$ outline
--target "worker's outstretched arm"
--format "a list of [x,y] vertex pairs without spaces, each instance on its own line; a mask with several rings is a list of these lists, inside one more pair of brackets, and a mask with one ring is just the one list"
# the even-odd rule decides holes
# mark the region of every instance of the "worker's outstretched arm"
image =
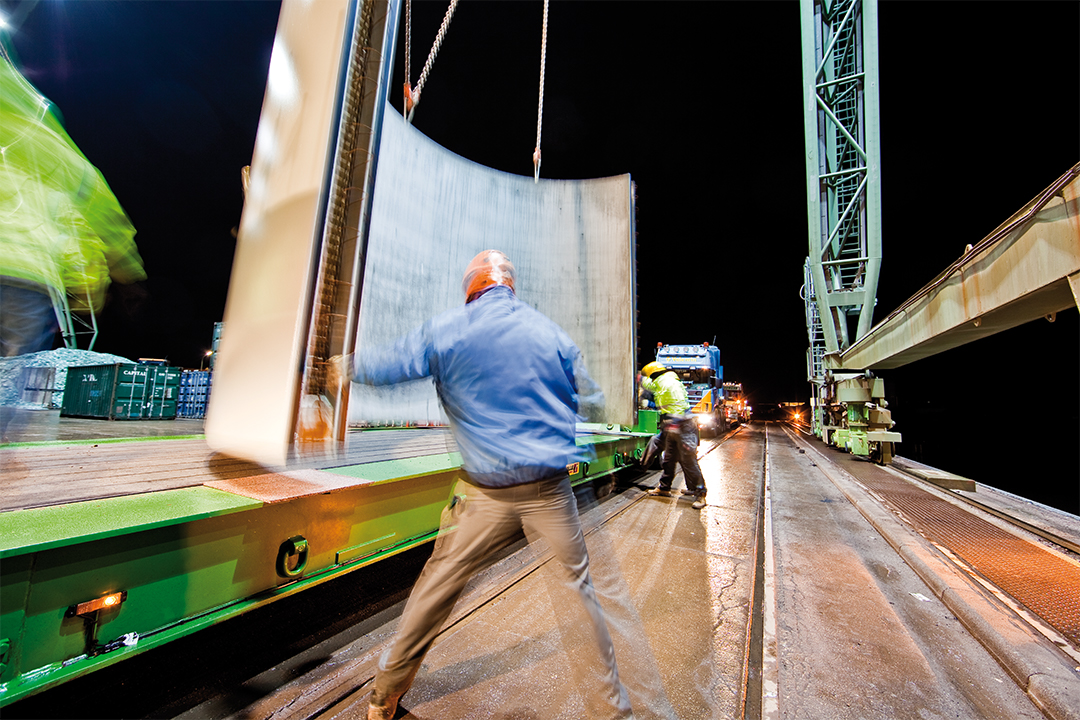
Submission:
[[572,379],[577,395],[577,414],[586,422],[604,422],[605,397],[601,388],[589,374],[586,368],[584,359],[579,349],[575,345],[571,354]]
[[425,324],[400,338],[392,344],[373,348],[363,348],[357,351],[353,357],[352,378],[355,382],[371,385],[388,385],[431,376],[430,355],[432,349],[430,323]]

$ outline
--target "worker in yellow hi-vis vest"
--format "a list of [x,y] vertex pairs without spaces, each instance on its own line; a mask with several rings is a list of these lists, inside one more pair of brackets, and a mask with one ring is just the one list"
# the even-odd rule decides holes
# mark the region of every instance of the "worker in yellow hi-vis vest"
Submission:
[[699,440],[696,419],[690,415],[686,389],[676,373],[659,362],[653,361],[644,366],[641,372],[641,388],[651,394],[660,416],[662,463],[662,474],[657,487],[649,491],[649,495],[670,496],[677,463],[682,467],[686,486],[684,492],[694,496],[693,508],[700,509],[706,505],[706,486],[697,459]]

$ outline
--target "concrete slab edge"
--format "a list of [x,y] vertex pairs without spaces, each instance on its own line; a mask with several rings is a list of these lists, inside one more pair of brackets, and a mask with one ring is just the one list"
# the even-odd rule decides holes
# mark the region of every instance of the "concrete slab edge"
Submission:
[[[1071,667],[1064,656],[1045,638],[979,588],[926,540],[905,525],[841,467],[835,465],[807,443],[800,444],[819,457],[817,466],[950,610],[1026,693],[1033,703],[1052,720],[1080,720],[1080,668]],[[995,621],[1013,630],[1014,637],[1008,638],[996,627]]]

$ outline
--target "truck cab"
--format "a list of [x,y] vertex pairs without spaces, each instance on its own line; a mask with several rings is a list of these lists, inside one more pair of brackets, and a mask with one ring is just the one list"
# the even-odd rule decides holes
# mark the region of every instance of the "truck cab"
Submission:
[[720,350],[706,342],[699,345],[673,345],[657,344],[656,360],[677,373],[687,390],[690,412],[696,417],[701,435],[714,435],[726,429],[722,414],[724,402],[723,389],[723,368],[720,364]]

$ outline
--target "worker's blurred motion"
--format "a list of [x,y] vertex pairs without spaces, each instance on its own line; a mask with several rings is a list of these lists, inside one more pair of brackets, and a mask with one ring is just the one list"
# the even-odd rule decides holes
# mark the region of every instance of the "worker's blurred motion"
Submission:
[[[645,625],[633,601],[631,591],[624,578],[616,548],[603,522],[592,529],[586,537],[592,582],[604,613],[619,663],[620,679],[628,692],[636,720],[674,720],[678,717],[662,683],[660,669],[647,636]],[[588,632],[588,626],[581,623],[574,613],[565,611],[574,607],[568,588],[554,581],[547,586],[557,613],[565,645],[577,639],[578,646],[588,647],[583,635]],[[585,515],[600,504],[592,484],[586,483],[575,487],[579,511]],[[587,658],[567,650],[571,663],[583,662]],[[592,674],[585,668],[574,667],[575,672],[583,678]],[[587,717],[601,717],[598,713]],[[552,579],[550,572],[545,578]]]
[[[99,171],[88,161],[64,130],[51,103],[25,80],[4,53],[0,52],[0,223],[0,355],[8,357],[52,349],[57,332],[68,313],[98,313],[103,307],[110,282],[133,283],[146,278],[134,241],[135,230]],[[9,414],[5,412],[4,423],[6,436]]]
[[682,467],[686,486],[686,493],[694,496],[693,508],[698,509],[705,507],[707,490],[703,476],[697,461],[697,451],[699,440],[696,420],[689,412],[689,404],[685,387],[675,372],[655,360],[642,368],[640,382],[643,391],[651,394],[652,400],[660,414],[660,437],[656,447],[651,448],[653,452],[660,451],[662,459],[662,473],[657,487],[649,491],[650,495],[670,496],[677,464]]
[[462,458],[463,472],[451,503],[445,510],[434,552],[411,593],[392,646],[381,657],[369,705],[369,718],[393,718],[399,700],[411,685],[430,646],[450,614],[469,578],[491,561],[492,554],[523,531],[531,542],[543,540],[558,562],[561,593],[568,589],[576,601],[567,604],[551,598],[559,616],[574,616],[574,638],[562,637],[568,650],[575,647],[574,668],[596,670],[582,687],[592,717],[632,718],[634,714],[616,662],[613,641],[591,577],[589,557],[566,465],[584,459],[575,439],[578,420],[602,420],[603,393],[587,371],[579,349],[559,326],[515,296],[515,268],[503,253],[489,249],[470,261],[461,284],[466,304],[440,314],[386,348],[360,350],[353,360],[341,364],[360,384],[385,385],[432,377]]

